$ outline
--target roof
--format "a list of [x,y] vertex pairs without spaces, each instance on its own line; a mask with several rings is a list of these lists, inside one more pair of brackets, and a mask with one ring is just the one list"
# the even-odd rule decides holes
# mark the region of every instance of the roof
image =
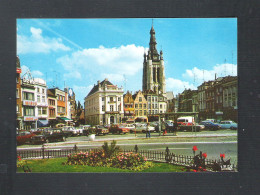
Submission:
[[[87,97],[93,94],[98,91],[98,87],[99,89],[98,85],[99,87],[98,83],[97,85],[94,85],[94,86],[90,91],[87,96]],[[101,87],[104,87],[106,85],[114,85],[109,81],[107,80],[109,79],[105,79],[100,83],[99,83]]]
[[54,89],[48,89],[47,92],[47,96],[49,96],[56,97],[54,91]]

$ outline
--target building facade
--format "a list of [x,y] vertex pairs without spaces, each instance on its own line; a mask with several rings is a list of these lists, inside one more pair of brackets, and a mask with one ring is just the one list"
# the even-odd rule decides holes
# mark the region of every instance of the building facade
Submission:
[[225,78],[223,85],[223,118],[226,120],[232,120],[237,122],[238,120],[238,110],[237,103],[238,97],[237,88],[238,84],[237,81],[237,77],[231,76],[229,76]]
[[103,125],[108,124],[121,123],[123,116],[124,118],[123,93],[123,89],[118,87],[117,86],[112,84],[108,79],[106,79],[101,82],[98,81],[96,86],[95,84],[94,86],[89,93],[85,98],[84,102],[85,112],[85,123],[88,124],[92,125],[103,124]]
[[35,91],[36,93],[35,86],[35,82],[31,75],[29,71],[27,71],[24,76],[23,76],[21,85],[22,97],[22,104],[23,120],[22,129],[28,130],[37,128],[37,122],[38,118],[36,114],[37,105],[36,96]]
[[135,118],[145,119],[146,122],[147,118],[147,103],[146,99],[141,91],[140,90],[133,95],[134,104]]
[[122,121],[126,122],[130,122],[134,121],[135,117],[134,99],[133,99],[132,95],[128,90],[127,93],[123,96],[124,100],[124,120]]
[[36,117],[38,117],[38,120],[37,127],[41,127],[49,125],[48,124],[48,109],[47,92],[47,88],[46,81],[40,78],[36,78],[34,79],[35,85],[35,97],[37,101],[37,107],[35,111],[36,111]]
[[47,92],[48,109],[48,119],[49,123],[51,126],[55,126],[56,122],[57,110],[57,98],[55,94],[54,92],[53,94],[53,91],[48,89]]
[[23,116],[22,107],[22,98],[21,81],[21,76],[20,76],[22,72],[20,65],[20,60],[18,56],[16,58],[16,110],[17,120],[16,118],[17,123],[16,125],[17,129],[22,129]]

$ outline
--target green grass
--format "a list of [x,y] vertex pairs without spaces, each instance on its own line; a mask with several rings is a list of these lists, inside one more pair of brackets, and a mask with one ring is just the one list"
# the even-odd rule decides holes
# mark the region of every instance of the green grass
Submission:
[[[31,170],[36,173],[43,172],[63,173],[78,172],[86,172],[84,173],[91,172],[99,173],[104,172],[136,172],[134,171],[116,168],[99,167],[95,167],[78,165],[62,165],[63,162],[66,162],[66,158],[57,158],[55,159],[43,159],[31,160],[27,160],[27,163]],[[186,168],[182,166],[175,165],[164,163],[159,163],[153,162],[153,166],[142,171],[140,172],[185,172]],[[23,172],[23,168],[17,168],[17,172]]]

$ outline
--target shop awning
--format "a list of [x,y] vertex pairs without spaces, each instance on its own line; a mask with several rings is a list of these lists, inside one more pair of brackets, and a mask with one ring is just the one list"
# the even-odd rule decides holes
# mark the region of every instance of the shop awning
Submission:
[[59,117],[60,119],[65,121],[67,122],[74,121],[70,119],[65,117]]
[[48,124],[49,123],[48,120],[39,120],[37,121],[38,123],[38,127],[46,127]]

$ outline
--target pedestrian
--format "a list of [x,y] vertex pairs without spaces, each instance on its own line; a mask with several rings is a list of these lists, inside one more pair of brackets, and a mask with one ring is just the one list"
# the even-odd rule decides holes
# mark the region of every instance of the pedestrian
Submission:
[[149,130],[150,125],[148,121],[146,129],[146,138],[150,138],[151,137],[150,132],[150,128]]
[[163,120],[162,124],[162,128],[161,128],[163,132],[163,136],[167,134],[166,125],[166,124]]

